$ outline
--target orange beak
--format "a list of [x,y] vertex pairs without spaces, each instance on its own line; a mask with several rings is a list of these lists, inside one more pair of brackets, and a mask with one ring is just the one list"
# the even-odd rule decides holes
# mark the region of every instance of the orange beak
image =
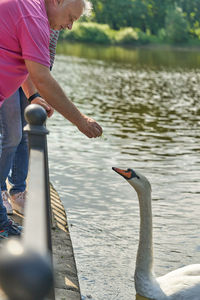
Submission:
[[126,179],[131,179],[132,175],[132,174],[131,170],[124,170],[117,168],[113,167],[112,169],[116,172],[122,176]]

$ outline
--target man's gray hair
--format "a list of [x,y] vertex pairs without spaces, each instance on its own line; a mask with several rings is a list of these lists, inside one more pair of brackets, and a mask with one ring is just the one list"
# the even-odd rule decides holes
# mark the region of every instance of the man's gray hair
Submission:
[[[87,0],[78,0],[81,1],[81,2],[83,6],[83,14],[81,15],[90,16],[91,14],[92,8],[92,4],[91,2]],[[68,2],[74,2],[79,1],[77,0],[68,0]]]
[[83,4],[84,9],[83,14],[83,15],[88,16],[92,15],[91,14],[92,8],[92,3],[90,1],[86,0],[81,0]]

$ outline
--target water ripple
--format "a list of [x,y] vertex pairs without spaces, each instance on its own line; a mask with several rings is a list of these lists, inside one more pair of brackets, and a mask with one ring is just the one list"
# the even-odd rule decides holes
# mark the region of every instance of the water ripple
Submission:
[[134,300],[134,287],[133,278],[138,240],[139,213],[137,197],[128,184],[111,171],[112,166],[134,167],[147,176],[151,182],[153,193],[155,268],[157,275],[189,263],[198,263],[200,258],[199,227],[200,211],[199,207],[200,149],[199,145],[200,135],[199,129],[200,121],[200,75],[199,70],[172,70],[129,66],[120,64],[62,56],[58,56],[53,73],[66,92],[83,112],[96,118],[104,128],[104,137],[96,140],[89,140],[76,130],[77,129],[56,113],[47,123],[51,133],[48,139],[49,149],[51,179],[62,197],[71,226],[71,231],[76,257],[82,293],[86,299],[100,300],[115,299]]

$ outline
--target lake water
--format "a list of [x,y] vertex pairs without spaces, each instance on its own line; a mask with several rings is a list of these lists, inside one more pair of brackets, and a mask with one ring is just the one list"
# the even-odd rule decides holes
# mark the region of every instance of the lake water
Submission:
[[151,181],[153,202],[154,258],[155,271],[158,276],[185,264],[200,263],[200,183],[200,51],[176,51],[168,49],[135,49],[109,48],[75,45],[59,46],[57,57],[53,73],[64,89],[81,111],[95,118],[104,128],[104,137],[91,140],[82,135],[77,129],[56,112],[48,122],[49,135],[48,140],[51,181],[59,192],[67,213],[83,299],[102,300],[126,300],[135,299],[134,280],[134,272],[138,241],[139,223],[138,201],[134,190],[124,179],[112,171],[112,167],[130,167],[144,174]]

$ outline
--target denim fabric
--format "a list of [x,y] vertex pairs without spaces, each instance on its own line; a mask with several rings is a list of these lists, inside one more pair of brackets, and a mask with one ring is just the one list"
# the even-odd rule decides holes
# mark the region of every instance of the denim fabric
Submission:
[[[26,134],[23,131],[23,127],[25,122],[23,114],[27,101],[24,96],[22,91],[19,90],[4,102],[0,109],[0,173],[0,192],[7,189],[5,181],[8,176],[10,170],[13,166],[13,169],[10,174],[9,179],[12,185],[11,193],[25,191],[25,180],[27,175],[28,163],[28,151]],[[7,218],[6,211],[2,203],[1,192],[0,195],[0,226],[7,222]]]
[[17,193],[22,192],[26,189],[26,182],[28,171],[28,162],[29,158],[28,145],[28,137],[26,132],[23,132],[23,129],[26,124],[26,122],[24,116],[24,111],[27,105],[28,105],[27,100],[22,90],[20,88],[20,96],[21,118],[21,129],[22,137],[20,142],[16,150],[11,169],[9,173],[8,179],[10,184],[11,184],[10,194],[12,195]]

